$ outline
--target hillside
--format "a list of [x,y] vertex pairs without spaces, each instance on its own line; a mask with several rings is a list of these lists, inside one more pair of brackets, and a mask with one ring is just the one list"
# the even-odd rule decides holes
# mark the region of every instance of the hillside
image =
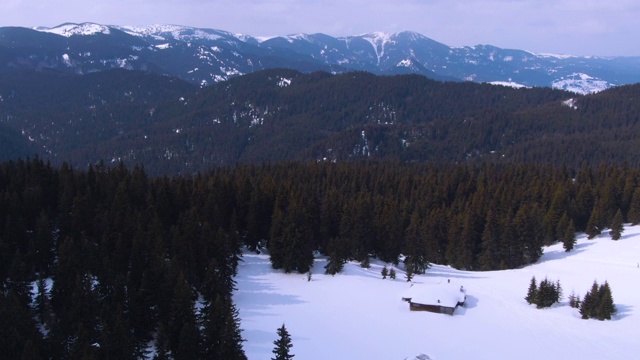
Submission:
[[604,57],[539,54],[519,49],[503,49],[489,44],[458,47],[452,47],[412,31],[393,33],[376,32],[340,37],[334,37],[324,34],[293,34],[265,38],[219,30],[177,25],[124,26],[89,23],[66,23],[52,28],[0,27],[0,73],[17,69],[53,69],[70,73],[85,74],[116,68],[147,71],[176,77],[198,85],[207,85],[265,69],[286,68],[304,72],[323,71],[334,73],[365,71],[381,75],[418,74],[437,80],[509,83],[518,86],[559,88],[585,94],[596,92],[615,86],[640,82],[640,57]]
[[0,75],[0,123],[8,128],[3,132],[15,149],[2,154],[6,160],[30,151],[55,162],[67,161],[76,166],[84,167],[102,160],[106,162],[143,163],[150,174],[187,174],[225,165],[295,160],[310,161],[349,161],[365,159],[380,159],[407,162],[456,162],[543,163],[575,167],[604,162],[640,164],[639,85],[622,86],[589,96],[542,88],[521,89],[485,84],[434,81],[418,75],[379,76],[361,72],[333,75],[322,72],[307,74],[285,69],[259,71],[202,89],[171,77],[133,71],[114,70],[81,76],[55,72],[15,72]]
[[[286,321],[297,332],[304,315],[345,332],[335,341],[339,346],[365,322],[368,329],[380,311],[396,305],[396,318],[385,320],[378,336],[393,330],[407,304],[399,304],[398,295],[408,289],[402,275],[405,268],[419,275],[413,280],[426,282],[437,273],[464,284],[469,298],[462,314],[483,324],[470,327],[477,332],[489,325],[492,331],[514,325],[498,315],[499,311],[514,311],[519,321],[539,324],[538,313],[528,313],[521,307],[530,274],[523,266],[541,270],[534,276],[562,280],[565,294],[574,289],[582,298],[593,279],[610,281],[619,312],[611,323],[625,324],[638,300],[629,279],[615,271],[637,274],[639,228],[629,229],[619,241],[608,240],[607,227],[618,228],[626,223],[640,224],[640,171],[627,166],[582,167],[578,172],[546,165],[508,164],[410,164],[385,161],[285,163],[223,167],[194,176],[148,177],[142,167],[109,166],[102,163],[78,171],[65,164],[57,169],[37,158],[0,163],[0,286],[0,339],[0,351],[13,359],[28,351],[63,359],[82,351],[97,357],[131,358],[170,352],[181,358],[212,358],[211,353],[226,352],[225,359],[244,359],[238,314],[231,298],[236,284],[250,353],[252,358],[265,337],[262,320]],[[398,281],[379,280],[381,261],[398,264]],[[322,303],[335,307],[330,310],[309,307],[315,294],[304,289],[321,291]],[[293,321],[278,314],[278,303],[300,313]],[[622,252],[588,252],[600,243],[615,247]],[[586,263],[577,267],[552,267],[574,258]],[[411,348],[411,353],[441,351],[439,347],[427,348]],[[626,338],[617,337],[608,342],[627,348]],[[575,231],[585,231],[593,240],[575,239]],[[371,270],[359,269],[357,261],[373,263]],[[282,272],[305,274],[311,269],[313,280]],[[555,328],[569,332],[569,327],[554,327],[549,333],[562,339]],[[596,354],[593,338],[581,337]],[[279,290],[284,284],[273,279],[283,279],[293,287]],[[240,262],[241,249],[253,250]],[[561,238],[564,244],[543,248]],[[354,314],[338,314],[336,309],[347,309]],[[415,330],[424,329],[424,321],[413,325]],[[364,317],[355,323],[350,317],[360,314]],[[342,318],[349,318],[350,324],[341,326]],[[263,311],[277,316],[260,317]],[[542,344],[551,341],[539,334]],[[489,309],[489,316],[475,308]],[[245,266],[237,277],[238,264]],[[325,269],[336,277],[322,275]],[[605,330],[617,334],[609,324]]]
[[[640,271],[637,267],[640,251],[640,227],[627,227],[621,240],[613,242],[606,234],[590,240],[579,234],[576,249],[566,254],[559,243],[545,248],[543,257],[535,264],[516,270],[481,272],[467,272],[436,264],[424,274],[414,277],[413,284],[426,284],[450,281],[462,284],[467,290],[467,304],[452,316],[425,312],[411,312],[401,298],[411,284],[406,283],[401,265],[396,280],[382,280],[380,274],[383,263],[374,261],[370,269],[363,269],[355,262],[347,263],[344,273],[333,276],[323,275],[326,259],[316,258],[311,282],[302,274],[294,275],[272,270],[266,254],[245,253],[239,266],[238,285],[233,299],[239,307],[245,341],[244,348],[249,360],[269,358],[276,337],[276,329],[284,323],[292,336],[292,352],[297,358],[314,359],[411,359],[422,353],[434,360],[461,359],[518,359],[565,358],[589,360],[634,358],[638,351],[638,312],[640,296],[636,288]],[[567,297],[573,292],[583,296],[595,280],[610,283],[618,312],[611,321],[581,320],[577,309],[569,308]],[[541,279],[560,280],[564,290],[564,300],[549,309],[538,309],[524,301],[531,276]]]

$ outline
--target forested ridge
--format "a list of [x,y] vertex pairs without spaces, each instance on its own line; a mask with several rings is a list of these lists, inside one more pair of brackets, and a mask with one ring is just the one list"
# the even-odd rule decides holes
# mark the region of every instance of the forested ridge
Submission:
[[640,169],[623,165],[604,165],[577,169],[531,164],[415,164],[369,161],[343,163],[291,162],[218,168],[195,176],[149,177],[141,167],[128,168],[121,164],[112,168],[99,164],[79,171],[64,163],[59,169],[38,158],[0,164],[0,276],[2,280],[0,340],[4,355],[10,358],[135,358],[153,350],[158,358],[201,358],[224,359],[243,358],[240,324],[231,296],[242,246],[257,252],[268,248],[274,268],[307,273],[316,255],[329,256],[328,274],[339,272],[344,261],[357,260],[365,264],[374,257],[390,263],[403,261],[408,271],[424,272],[432,262],[470,270],[513,269],[539,260],[543,245],[561,240],[569,227],[595,236],[610,225],[619,212],[626,222],[640,223]]
[[0,154],[5,162],[0,163],[0,353],[9,358],[40,359],[110,358],[243,359],[241,324],[231,296],[242,251],[268,252],[274,269],[304,273],[310,270],[315,256],[328,256],[327,274],[338,274],[346,261],[355,260],[366,266],[372,258],[403,265],[408,273],[424,273],[432,262],[469,270],[513,269],[538,261],[544,245],[560,241],[571,251],[578,231],[592,237],[611,227],[613,240],[621,237],[622,222],[640,224],[640,86],[624,86],[586,97],[549,89],[514,89],[486,84],[437,82],[417,75],[379,76],[363,73],[336,75],[277,69],[259,72],[200,89],[170,77],[121,70],[76,76],[51,72],[17,72],[0,74]]
[[548,164],[578,168],[583,165],[596,166],[603,162],[627,163],[633,166],[640,165],[639,121],[640,107],[640,85],[629,85],[586,96],[545,88],[517,89],[489,84],[442,82],[415,75],[379,76],[361,72],[336,75],[320,72],[305,74],[293,70],[275,69],[258,72],[201,88],[173,78],[133,71],[119,70],[77,76],[47,72],[18,72],[0,75],[0,133],[3,160],[38,155],[58,165],[63,161],[81,169],[100,160],[116,164],[121,161],[130,166],[143,164],[150,175],[195,174],[215,167],[246,163],[324,160],[330,161],[387,160],[402,162],[478,162]]

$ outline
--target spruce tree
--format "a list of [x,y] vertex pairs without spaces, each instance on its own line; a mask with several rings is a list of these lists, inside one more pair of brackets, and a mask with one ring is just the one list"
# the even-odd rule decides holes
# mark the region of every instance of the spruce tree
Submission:
[[562,238],[563,246],[566,252],[567,252],[571,251],[574,247],[576,243],[575,230],[576,232],[573,220],[570,220],[564,233],[563,240]]
[[328,243],[327,248],[328,261],[325,267],[325,274],[334,275],[342,271],[343,268],[346,261],[346,247],[342,238],[331,238]]
[[364,259],[362,260],[360,264],[361,268],[365,268],[366,269],[370,268],[370,259],[369,255],[364,255]]
[[388,270],[386,266],[385,265],[381,271],[382,279],[386,279],[386,278],[388,274]]
[[272,360],[288,360],[293,359],[294,355],[290,353],[290,350],[293,345],[291,341],[291,337],[284,324],[277,331],[279,338],[274,341],[275,348],[272,351],[273,355]]
[[624,230],[622,213],[620,209],[618,209],[611,223],[610,227],[611,231],[610,232],[612,240],[619,240],[621,237],[622,233]]
[[406,270],[405,277],[407,282],[411,282],[413,278],[413,271],[411,267],[408,267]]
[[599,306],[597,310],[597,318],[600,320],[610,320],[612,315],[616,313],[616,309],[613,300],[609,284],[605,280],[605,283],[599,287],[598,293],[600,302]]
[[537,284],[535,277],[534,275],[531,279],[526,298],[525,299],[529,305],[537,302],[538,289]]
[[395,280],[396,278],[396,272],[394,268],[391,268],[389,272],[389,277],[390,279]]
[[598,295],[599,287],[596,281],[594,281],[591,290],[586,293],[580,306],[579,310],[582,318],[585,319],[593,318],[597,317],[597,311],[600,305],[599,297]]
[[627,214],[628,220],[632,225],[637,225],[640,221],[640,186],[634,190],[632,198],[629,209]]
[[573,291],[569,296],[568,298],[570,307],[575,308],[577,307],[577,297]]

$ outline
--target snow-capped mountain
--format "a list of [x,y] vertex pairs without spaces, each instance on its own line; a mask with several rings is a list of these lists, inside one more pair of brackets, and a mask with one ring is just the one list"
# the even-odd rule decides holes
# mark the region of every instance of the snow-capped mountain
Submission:
[[486,82],[532,87],[541,86],[560,88],[581,93],[591,93],[613,86],[640,82],[640,57],[580,57],[563,55],[537,54],[522,50],[503,49],[488,45],[456,48],[445,45],[414,32],[386,33],[376,32],[354,36],[334,37],[323,34],[301,34],[264,38],[218,30],[175,25],[115,26],[89,23],[75,24],[68,23],[52,28],[24,28],[8,27],[0,28],[0,72],[20,68],[52,68],[79,73],[88,73],[116,67],[156,72],[178,77],[202,85],[225,80],[231,77],[269,68],[290,68],[307,72],[320,70],[336,73],[351,71],[366,71],[378,74],[418,73],[431,78],[443,80]]

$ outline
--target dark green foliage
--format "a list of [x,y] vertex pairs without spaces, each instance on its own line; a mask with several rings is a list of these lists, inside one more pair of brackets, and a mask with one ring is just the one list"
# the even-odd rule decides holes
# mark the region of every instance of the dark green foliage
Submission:
[[579,310],[580,314],[583,319],[588,319],[597,316],[597,310],[599,306],[598,289],[598,284],[594,280],[591,290],[586,293],[581,303]]
[[614,304],[609,284],[605,280],[605,283],[599,287],[598,295],[600,299],[600,303],[597,312],[597,316],[598,320],[611,320],[611,316],[616,313],[616,308]]
[[537,302],[538,288],[537,281],[536,283],[535,275],[531,280],[528,290],[527,295],[525,298],[528,304],[532,304],[536,302]]
[[413,274],[424,274],[430,265],[428,261],[427,248],[425,241],[425,235],[421,230],[421,222],[418,212],[414,212],[405,233],[405,247],[403,252],[405,256],[404,262],[405,268]]
[[384,266],[381,271],[382,279],[386,279],[388,275],[388,268],[385,266]]
[[[0,77],[0,93],[4,100],[0,118],[7,119],[0,127],[0,154],[13,157],[39,151],[54,161],[65,159],[75,165],[95,163],[102,159],[122,158],[131,166],[136,162],[144,164],[152,175],[190,174],[232,164],[328,159],[342,162],[368,158],[407,162],[433,161],[443,163],[483,162],[506,163],[541,163],[578,168],[584,164],[614,163],[638,165],[638,122],[637,85],[620,87],[597,94],[582,96],[546,88],[518,89],[466,82],[460,83],[434,81],[418,75],[376,76],[361,72],[333,76],[326,73],[304,74],[289,70],[274,69],[239,77],[201,89],[172,78],[138,72],[119,70],[76,76],[39,72],[14,73]],[[248,208],[246,240],[252,250],[268,232],[269,219],[261,217],[273,199],[267,197],[252,197],[250,193],[245,198],[254,201]],[[568,197],[566,191],[553,203],[544,226],[545,240],[552,236]],[[274,78],[295,78],[291,85],[283,88],[274,84]],[[565,106],[561,101],[574,98],[576,109]],[[33,144],[26,144],[22,130],[34,139]],[[578,228],[584,228],[583,220],[574,219]]]
[[405,276],[407,282],[411,282],[414,276],[414,275],[413,271],[411,267],[410,267],[406,269]]
[[583,300],[580,304],[579,310],[582,318],[587,319],[592,318],[600,320],[610,320],[612,316],[616,313],[616,309],[608,282],[606,282],[599,286],[595,280],[591,288],[585,295]]
[[633,195],[630,203],[630,207],[627,216],[629,222],[633,225],[637,225],[640,221],[640,187],[636,187],[633,193]]
[[291,337],[284,324],[277,330],[278,339],[274,341],[275,348],[271,352],[275,355],[270,359],[275,360],[288,360],[293,359],[295,355],[291,354],[291,349],[293,345],[291,341]]
[[[185,178],[148,180],[142,168],[137,167],[130,171],[122,165],[109,170],[100,164],[84,172],[75,170],[66,165],[57,170],[37,159],[0,164],[0,244],[2,263],[1,319],[8,322],[0,328],[5,332],[0,337],[9,341],[1,344],[3,356],[10,358],[106,358],[129,359],[144,357],[149,341],[156,340],[158,358],[203,358],[201,348],[204,327],[194,310],[194,302],[198,293],[210,300],[217,295],[230,299],[240,251],[236,237],[228,235],[233,225],[221,222],[218,232],[212,230],[209,222],[211,213],[205,211],[204,191],[213,193],[205,182],[198,184]],[[226,315],[227,334],[239,329],[239,318],[228,314],[233,312],[233,304],[229,301],[221,304],[218,310]],[[230,335],[225,339],[231,355],[220,358],[244,359],[241,337]],[[234,205],[220,201],[217,206],[231,213]],[[36,282],[37,291],[33,297],[28,288],[30,282]],[[38,329],[46,329],[47,336],[43,337]],[[46,285],[50,280],[53,284],[49,290]]]
[[570,220],[565,230],[564,229],[564,234],[562,239],[563,247],[567,253],[568,252],[571,251],[574,247],[576,243],[576,239],[575,234],[576,230],[574,225],[573,220]]
[[268,244],[272,265],[274,269],[282,269],[287,273],[294,271],[301,273],[305,273],[310,270],[313,263],[314,237],[313,228],[313,219],[307,207],[298,202],[303,200],[298,198],[294,198],[295,201],[289,204],[285,204],[281,201],[276,201],[270,240]]
[[369,256],[365,256],[363,260],[361,261],[360,265],[361,267],[366,269],[370,268],[370,258]]
[[390,279],[395,280],[396,276],[396,272],[394,268],[391,268],[389,272],[389,277]]
[[559,281],[554,282],[550,281],[546,278],[537,285],[535,277],[532,277],[525,300],[530,304],[535,304],[538,309],[549,307],[561,300],[562,296],[562,289]]
[[38,354],[45,355],[42,351],[42,336],[36,327],[33,314],[27,304],[22,303],[18,296],[12,289],[7,292],[0,292],[0,349],[4,358],[11,359],[20,359],[27,346],[33,346],[33,355],[37,356]]
[[346,261],[348,254],[347,248],[345,243],[339,238],[331,238],[328,243],[326,251],[328,256],[328,261],[325,267],[325,274],[334,275],[342,271],[344,265]]
[[600,208],[598,204],[593,207],[589,220],[586,226],[585,232],[588,236],[589,239],[593,239],[597,235],[601,234],[602,230],[602,224],[601,226],[603,215]]
[[581,304],[581,301],[579,295],[576,295],[573,291],[569,296],[569,305],[573,308],[579,308]]
[[613,218],[611,222],[610,228],[610,232],[612,240],[619,240],[621,237],[623,230],[624,232],[623,218],[622,213],[620,209],[618,209]]
[[[425,270],[431,262],[482,270],[516,268],[539,260],[547,228],[559,233],[573,222],[576,231],[585,231],[588,223],[600,229],[607,227],[619,209],[623,217],[631,210],[635,184],[640,177],[639,169],[612,165],[574,170],[543,165],[447,164],[422,164],[370,161],[335,163],[295,163],[229,166],[194,176],[147,178],[144,167],[129,169],[120,163],[110,168],[99,162],[83,172],[64,163],[58,170],[38,158],[0,163],[0,272],[2,284],[34,321],[24,323],[37,331],[22,331],[15,342],[23,345],[29,341],[55,358],[131,353],[135,357],[142,357],[149,341],[156,340],[158,357],[185,352],[207,342],[202,317],[192,310],[198,296],[214,304],[217,295],[227,298],[233,291],[242,242],[255,252],[267,245],[275,266],[290,271],[309,272],[316,251],[328,257],[326,273],[339,273],[346,261],[376,259],[396,265],[402,253],[410,277]],[[233,335],[239,320],[230,314],[231,302],[222,300],[215,321],[226,323],[231,345],[241,337]],[[557,222],[548,219],[551,203],[561,216]],[[35,300],[28,288],[40,278],[39,292]],[[50,334],[43,340],[37,330],[43,326]],[[45,291],[42,280],[53,281],[51,291]],[[396,271],[391,267],[388,276],[393,279]],[[100,343],[100,351],[89,346]]]

